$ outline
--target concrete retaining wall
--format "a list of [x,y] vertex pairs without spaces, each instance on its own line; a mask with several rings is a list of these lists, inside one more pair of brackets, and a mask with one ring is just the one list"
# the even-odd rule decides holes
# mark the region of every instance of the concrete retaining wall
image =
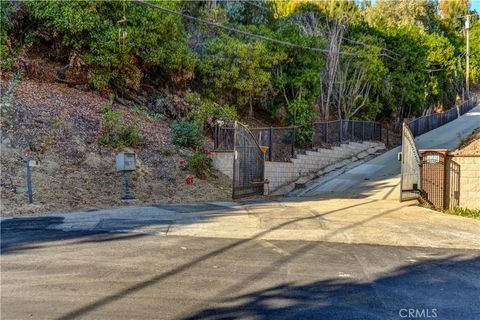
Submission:
[[223,173],[233,179],[233,152],[214,152],[212,159],[212,166],[217,170]]
[[[265,178],[270,181],[269,185],[265,188],[265,193],[270,193],[285,185],[293,182],[302,176],[317,172],[322,169],[337,163],[340,164],[347,159],[357,160],[386,147],[381,143],[372,142],[356,143],[352,142],[330,149],[319,149],[316,151],[308,151],[303,155],[299,155],[288,162],[275,162],[265,161]],[[213,164],[214,168],[233,178],[233,152],[215,152],[213,156]]]

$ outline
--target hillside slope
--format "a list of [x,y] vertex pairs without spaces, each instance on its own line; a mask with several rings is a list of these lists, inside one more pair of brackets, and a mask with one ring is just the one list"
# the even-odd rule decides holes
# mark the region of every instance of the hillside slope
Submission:
[[[3,215],[61,210],[71,210],[76,208],[118,206],[129,204],[120,200],[123,190],[123,176],[115,172],[115,155],[119,150],[97,144],[102,118],[101,109],[111,104],[108,100],[93,92],[85,92],[57,83],[45,83],[27,79],[19,82],[14,88],[12,98],[13,105],[2,113],[1,128],[1,210]],[[230,198],[231,191],[230,180],[225,176],[217,172],[206,180],[195,179],[193,184],[187,185],[185,180],[189,173],[179,168],[179,162],[188,150],[176,150],[170,143],[169,125],[167,121],[151,119],[140,113],[113,103],[112,110],[122,110],[125,115],[124,120],[128,123],[135,123],[146,140],[146,144],[135,149],[138,161],[137,172],[130,174],[132,192],[137,199],[134,203],[139,204],[225,200]],[[41,167],[32,169],[34,192],[34,205],[28,205],[26,193],[16,194],[14,189],[26,187],[25,163],[27,159],[41,160]],[[2,75],[2,93],[4,100],[12,76]]]

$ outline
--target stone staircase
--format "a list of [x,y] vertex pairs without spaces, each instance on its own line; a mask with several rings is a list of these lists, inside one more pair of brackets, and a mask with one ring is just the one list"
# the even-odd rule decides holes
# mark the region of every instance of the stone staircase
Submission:
[[305,150],[305,154],[300,154],[290,160],[290,164],[292,165],[292,169],[286,170],[284,163],[269,163],[268,168],[266,165],[266,174],[271,182],[269,193],[273,195],[280,195],[285,194],[291,191],[295,188],[301,188],[309,181],[321,175],[348,165],[354,162],[372,155],[376,154],[385,149],[384,143],[366,141],[362,143],[352,142],[333,147],[330,149]]
[[340,146],[336,146],[331,149],[318,149],[314,151],[307,150],[304,154],[297,155],[296,158],[292,158],[291,162],[303,169],[302,172],[308,173],[313,172],[338,162],[338,161],[350,159],[353,161],[363,158],[380,150],[385,148],[383,145],[376,142],[367,142],[361,143],[351,142],[348,144],[343,144]]
[[[377,153],[381,150],[385,149],[385,144],[378,142],[374,142],[366,141],[362,143],[352,142],[327,149],[308,150],[303,154],[299,154],[294,158],[287,162],[265,161],[265,177],[269,182],[265,189],[265,194],[279,195],[283,195],[288,193],[296,187],[300,187],[309,181],[321,175],[348,165],[351,163]],[[233,152],[215,152],[213,158],[213,167],[232,178],[233,176]]]

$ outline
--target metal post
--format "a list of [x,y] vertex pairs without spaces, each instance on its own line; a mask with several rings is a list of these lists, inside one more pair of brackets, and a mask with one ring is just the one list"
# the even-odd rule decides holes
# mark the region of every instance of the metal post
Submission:
[[33,191],[31,177],[30,165],[30,161],[28,159],[26,165],[27,184],[28,199],[30,204],[33,202]]
[[325,144],[328,144],[328,122],[324,122],[324,140]]
[[269,129],[269,161],[272,161],[272,139],[273,129],[271,126]]
[[388,147],[390,145],[389,140],[389,127],[387,123],[386,128],[386,143]]
[[364,142],[365,138],[365,121],[362,121],[362,143]]
[[126,171],[124,171],[124,194],[121,199],[124,200],[131,200],[135,199],[130,193],[129,191],[128,176]]
[[470,49],[469,42],[470,38],[469,34],[470,26],[470,19],[471,15],[467,15],[466,18],[465,24],[466,36],[466,76],[466,98],[468,99],[470,98],[469,81],[469,69],[470,71],[469,64],[469,47]]
[[236,171],[237,171],[236,164],[237,166],[237,151],[235,147],[236,143],[237,135],[237,121],[234,122],[233,141],[233,163],[232,182],[232,199],[234,199],[236,198],[235,189],[236,180],[238,179]]
[[291,153],[292,159],[295,155],[295,150],[296,134],[296,130],[294,125],[293,127],[292,142],[291,149]]
[[218,138],[219,132],[219,124],[217,123],[215,124],[214,133],[214,149],[217,150],[218,148],[218,140],[219,136]]
[[343,139],[343,125],[342,120],[339,120],[340,123],[339,128],[339,136],[340,144],[342,143]]
[[350,141],[355,141],[355,120],[351,120],[352,124],[351,134],[350,139]]

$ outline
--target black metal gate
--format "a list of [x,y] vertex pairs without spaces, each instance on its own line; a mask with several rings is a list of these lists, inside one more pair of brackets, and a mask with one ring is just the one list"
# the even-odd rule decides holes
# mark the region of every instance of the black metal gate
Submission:
[[422,189],[421,173],[420,170],[421,165],[420,158],[413,135],[407,123],[403,123],[402,130],[402,138],[401,161],[401,188],[400,201],[410,200],[418,198]]
[[234,150],[233,173],[233,191],[232,196],[234,199],[254,195],[264,195],[264,166],[265,156],[251,132],[247,128],[247,127],[235,121],[234,134]]
[[446,177],[446,153],[433,150],[429,150],[427,151],[422,151],[422,164],[421,168],[422,186],[422,190],[421,194],[422,200],[435,207],[436,209],[441,210],[445,209]]

